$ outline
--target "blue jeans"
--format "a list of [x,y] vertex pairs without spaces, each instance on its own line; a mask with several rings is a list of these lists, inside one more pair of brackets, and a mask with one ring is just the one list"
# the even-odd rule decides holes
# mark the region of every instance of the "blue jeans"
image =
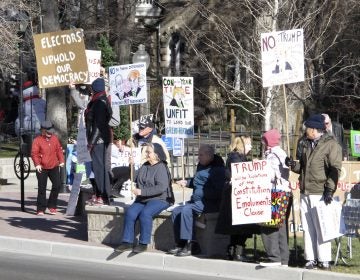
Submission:
[[169,203],[162,200],[158,200],[154,199],[143,203],[139,202],[135,202],[126,210],[124,222],[123,235],[122,242],[130,243],[134,243],[135,231],[135,224],[138,219],[140,223],[140,232],[139,243],[144,244],[149,244],[151,241],[151,236],[154,216],[158,215],[162,211],[169,207]]
[[181,205],[173,209],[172,214],[172,220],[174,228],[175,243],[179,243],[180,239],[185,240],[196,240],[195,233],[193,230],[194,220],[194,214],[199,215],[203,212],[204,206],[203,201],[197,201],[195,202],[188,202],[187,201],[185,205]]

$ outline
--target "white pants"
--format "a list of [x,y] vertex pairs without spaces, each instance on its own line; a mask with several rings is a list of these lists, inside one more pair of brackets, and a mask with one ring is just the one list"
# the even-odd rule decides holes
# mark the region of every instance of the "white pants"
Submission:
[[317,239],[320,234],[320,229],[316,222],[314,215],[310,210],[319,202],[323,195],[307,195],[301,194],[300,199],[301,221],[304,233],[304,258],[307,260],[317,260],[320,262],[327,262],[331,261],[331,240],[320,244],[321,240]]

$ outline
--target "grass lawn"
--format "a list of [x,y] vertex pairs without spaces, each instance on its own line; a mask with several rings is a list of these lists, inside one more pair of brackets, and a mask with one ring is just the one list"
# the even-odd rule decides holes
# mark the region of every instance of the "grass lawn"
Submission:
[[17,154],[19,147],[18,143],[1,143],[0,146],[0,158],[16,157],[14,156]]
[[[346,258],[347,265],[339,258],[337,265],[331,267],[331,271],[336,272],[343,273],[356,274],[360,274],[360,238],[352,238],[352,259]],[[303,248],[303,237],[297,237],[295,242],[292,234],[291,233],[289,240],[290,257],[289,266],[294,267],[298,267],[302,268],[304,266],[305,262],[303,254],[304,253]],[[256,261],[260,261],[261,259],[266,257],[265,251],[262,242],[261,237],[259,234],[256,238],[256,250],[254,253],[254,238],[248,239],[246,244],[247,244],[246,252],[248,257],[252,258]],[[343,237],[341,240],[341,251],[344,256],[348,257],[347,242],[347,237]],[[336,247],[335,239],[332,242],[332,261],[336,260],[335,259],[337,245]],[[296,241],[296,246],[294,246],[295,244]],[[294,252],[297,251],[297,254]]]

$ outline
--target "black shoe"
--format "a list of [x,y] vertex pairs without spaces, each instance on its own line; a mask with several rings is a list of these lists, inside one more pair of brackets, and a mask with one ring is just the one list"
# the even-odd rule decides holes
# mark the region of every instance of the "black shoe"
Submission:
[[181,250],[183,249],[183,248],[176,246],[176,247],[171,249],[167,251],[168,254],[175,255]]
[[179,251],[174,255],[179,257],[190,256],[191,254],[191,241],[187,241],[187,242],[184,247],[179,250]]
[[136,245],[133,249],[133,253],[141,253],[147,251],[147,244],[140,244]]
[[115,249],[116,252],[120,252],[121,253],[125,251],[129,251],[132,250],[133,246],[133,244],[131,243],[122,243],[116,248]]

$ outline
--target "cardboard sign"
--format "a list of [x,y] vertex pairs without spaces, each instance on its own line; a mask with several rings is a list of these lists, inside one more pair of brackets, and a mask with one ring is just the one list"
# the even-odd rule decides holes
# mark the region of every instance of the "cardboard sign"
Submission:
[[258,161],[234,163],[231,164],[232,184],[232,225],[265,222],[271,221],[271,187],[272,187],[269,169],[269,163],[265,160]]
[[75,84],[85,83],[88,78],[88,68],[87,64],[83,34],[82,28],[63,31],[53,32],[34,35],[34,41],[36,56],[37,69],[39,78],[39,88],[48,88],[62,86],[68,86],[72,80]]

